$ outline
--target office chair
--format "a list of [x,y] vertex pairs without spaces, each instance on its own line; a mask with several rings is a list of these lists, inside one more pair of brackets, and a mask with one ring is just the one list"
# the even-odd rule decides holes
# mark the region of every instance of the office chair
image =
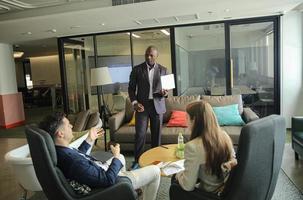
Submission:
[[126,178],[122,178],[114,185],[110,187],[106,188],[94,189],[87,195],[79,195],[74,192],[61,171],[56,165],[57,163],[57,157],[55,148],[54,143],[50,135],[46,132],[36,127],[31,125],[26,127],[26,134],[35,171],[38,179],[45,194],[49,200],[75,200],[73,199],[82,200],[110,200],[114,199],[121,200],[136,200],[136,195],[131,184],[130,180]]
[[170,199],[173,200],[185,199],[198,200],[255,200],[271,200],[277,181],[281,165],[284,147],[286,127],[285,126],[285,121],[283,117],[276,115],[272,115],[249,123],[243,127],[241,132],[237,154],[238,164],[232,172],[221,196],[196,189],[190,192],[183,190],[179,184],[173,183],[170,188]]

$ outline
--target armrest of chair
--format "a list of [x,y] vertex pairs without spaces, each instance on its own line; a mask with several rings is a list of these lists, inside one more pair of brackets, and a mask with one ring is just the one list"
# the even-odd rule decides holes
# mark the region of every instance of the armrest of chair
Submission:
[[258,115],[253,111],[252,112],[251,108],[245,107],[247,108],[243,108],[243,117],[245,122],[248,123],[255,120],[259,119]]
[[303,117],[295,116],[293,117],[292,118],[292,125],[291,123],[292,132],[302,132],[303,130]]
[[121,111],[115,114],[109,118],[109,127],[110,131],[111,139],[114,139],[114,135],[115,131],[116,131],[120,128],[124,121],[125,115],[125,110],[124,110],[122,111]]
[[104,189],[96,190],[98,191],[93,191],[93,193],[82,199],[89,200],[94,200],[98,199],[107,200],[111,200],[115,199],[117,200],[121,199],[126,200],[133,200],[137,199],[137,195],[133,188],[133,187],[129,179],[125,177],[121,177],[116,184],[110,187]]

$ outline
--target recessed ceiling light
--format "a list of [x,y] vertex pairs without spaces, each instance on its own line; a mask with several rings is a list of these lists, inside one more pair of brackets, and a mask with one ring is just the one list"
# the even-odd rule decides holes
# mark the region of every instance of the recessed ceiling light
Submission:
[[208,11],[209,16],[210,15],[214,13],[212,11]]
[[224,19],[231,19],[233,17],[228,16],[230,17],[224,17]]
[[32,35],[32,32],[23,32],[25,33],[20,33],[23,35]]
[[225,9],[224,12],[229,12],[231,10],[229,9]]
[[82,26],[76,25],[72,26],[69,28],[72,29],[80,28]]
[[171,34],[167,31],[168,30],[163,29],[159,30],[164,34],[168,36]]
[[198,13],[196,13],[195,16],[196,19],[199,19],[200,17]]
[[104,26],[105,26],[105,23],[102,23],[99,25]]
[[50,29],[45,32],[57,33],[56,32],[58,31],[55,29]]

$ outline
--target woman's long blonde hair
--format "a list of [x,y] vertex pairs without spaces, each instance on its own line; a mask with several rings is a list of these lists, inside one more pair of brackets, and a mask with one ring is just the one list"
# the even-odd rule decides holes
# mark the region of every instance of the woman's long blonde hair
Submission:
[[202,101],[193,102],[187,106],[186,111],[188,114],[192,124],[191,129],[191,140],[201,136],[206,155],[206,168],[211,174],[215,175],[219,178],[222,178],[222,173],[221,164],[230,160],[232,157],[231,149],[233,148],[231,140],[228,135],[224,134],[219,125],[215,115],[212,108],[210,104],[202,100]]

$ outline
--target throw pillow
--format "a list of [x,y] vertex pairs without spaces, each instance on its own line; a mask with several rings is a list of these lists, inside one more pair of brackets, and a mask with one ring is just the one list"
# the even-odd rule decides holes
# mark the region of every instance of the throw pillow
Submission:
[[[135,113],[134,111],[131,121],[127,124],[130,126],[135,126],[135,121],[136,123],[135,118]],[[149,120],[148,126],[150,126],[150,122]]]
[[135,126],[135,112],[133,112],[132,118],[128,124],[130,126]]
[[171,116],[171,117],[167,125],[167,127],[185,127],[189,126],[187,124],[187,116],[186,112],[182,111],[173,110]]
[[72,180],[68,180],[69,183],[72,188],[76,194],[81,195],[88,195],[90,193],[91,189],[90,187],[84,184],[79,183],[76,181]]
[[226,125],[226,126],[230,125],[237,126],[241,126],[245,124],[241,117],[239,113],[238,106],[238,104],[231,104],[233,105],[229,105],[220,107],[213,107],[214,112],[217,118],[219,125],[222,126]]

